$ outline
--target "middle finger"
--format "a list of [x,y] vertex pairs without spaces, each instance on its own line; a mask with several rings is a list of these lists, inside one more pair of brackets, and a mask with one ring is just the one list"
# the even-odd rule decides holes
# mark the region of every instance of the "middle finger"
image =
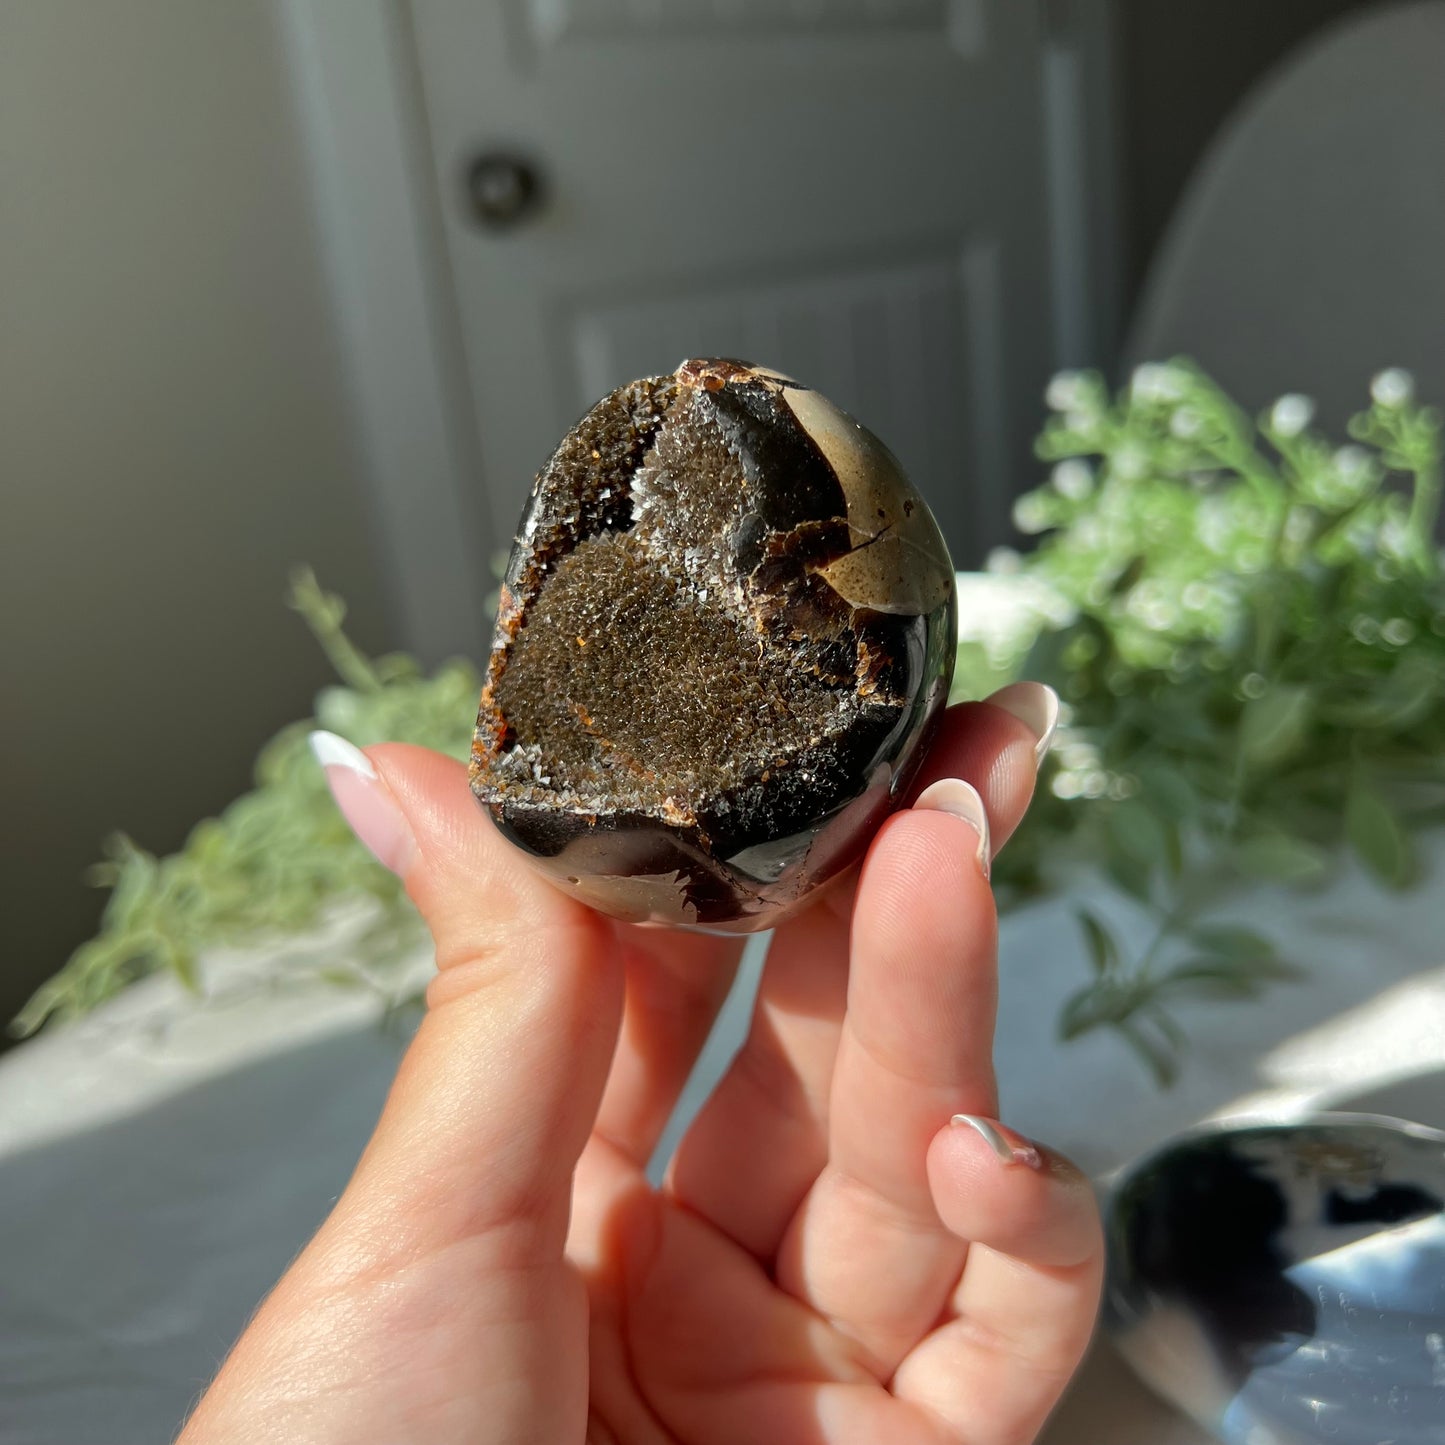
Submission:
[[[847,956],[854,889],[826,894],[814,908],[779,928],[773,940],[759,990],[751,1031],[733,1064],[680,1145],[668,1182],[673,1194],[760,1259],[771,1260],[791,1219],[828,1157],[828,1097],[848,995]],[[1031,726],[1007,709],[1014,697],[950,707],[910,795],[947,776],[968,779],[985,798],[995,849],[1010,835],[1026,808],[1036,775],[1036,749],[1049,721]]]

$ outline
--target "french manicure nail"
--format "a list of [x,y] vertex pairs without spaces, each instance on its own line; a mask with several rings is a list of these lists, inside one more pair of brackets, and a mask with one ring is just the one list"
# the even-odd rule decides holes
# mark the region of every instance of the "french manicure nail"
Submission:
[[944,812],[962,819],[974,829],[978,837],[976,856],[985,877],[989,876],[991,856],[989,824],[986,810],[981,797],[974,787],[962,779],[942,779],[932,784],[923,791],[913,805],[915,810],[932,810]]
[[1051,747],[1058,725],[1060,702],[1058,695],[1050,686],[1036,682],[1025,681],[1011,684],[997,691],[985,699],[987,703],[1005,710],[1024,724],[1036,737],[1035,752],[1036,760],[1041,762]]
[[1026,1141],[1011,1143],[996,1123],[983,1117],[966,1114],[956,1114],[950,1121],[953,1126],[970,1126],[985,1140],[1001,1163],[1010,1167],[1017,1166],[1038,1169],[1042,1166],[1042,1156],[1037,1148]]
[[408,823],[370,761],[360,749],[334,733],[319,730],[311,733],[308,740],[312,753],[323,769],[335,803],[359,840],[385,867],[398,874],[404,873],[416,848]]

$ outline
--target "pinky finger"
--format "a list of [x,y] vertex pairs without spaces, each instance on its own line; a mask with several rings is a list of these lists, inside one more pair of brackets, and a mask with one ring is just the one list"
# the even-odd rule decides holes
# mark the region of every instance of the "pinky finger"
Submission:
[[944,1224],[970,1246],[949,1316],[914,1349],[894,1375],[893,1394],[925,1408],[966,1445],[1030,1445],[1086,1352],[1097,1314],[1103,1266],[1103,1243],[1097,1208],[1089,1181],[1070,1162],[989,1120],[960,1115],[933,1138],[927,1161],[932,1198]]

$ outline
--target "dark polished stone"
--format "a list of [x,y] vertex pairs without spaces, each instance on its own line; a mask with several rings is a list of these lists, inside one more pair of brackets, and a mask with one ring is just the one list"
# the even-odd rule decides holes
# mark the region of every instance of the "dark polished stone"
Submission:
[[947,696],[954,658],[956,609],[953,567],[933,516],[890,452],[870,432],[808,387],[747,362],[696,360],[669,376],[645,378],[604,397],[567,436],[537,478],[509,561],[472,756],[472,789],[501,829],[554,883],[601,911],[632,921],[741,932],[771,927],[857,859],[914,774]]
[[1130,1168],[1115,1190],[1108,1211],[1109,1267],[1104,1319],[1122,1352],[1153,1387],[1233,1445],[1445,1445],[1445,1133],[1371,1116],[1341,1114],[1297,1125],[1220,1127],[1182,1139]]

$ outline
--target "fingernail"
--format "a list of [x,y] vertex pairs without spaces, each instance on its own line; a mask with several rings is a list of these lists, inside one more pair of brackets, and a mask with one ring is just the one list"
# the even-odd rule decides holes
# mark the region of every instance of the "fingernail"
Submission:
[[313,731],[308,738],[311,751],[322,768],[335,803],[360,842],[386,867],[398,875],[405,872],[416,847],[408,824],[367,756],[350,742],[329,731]]
[[1057,693],[1048,685],[1026,681],[1012,684],[997,691],[985,699],[988,704],[1001,708],[1022,722],[1036,737],[1035,752],[1036,760],[1041,762],[1050,749],[1058,725],[1060,702]]
[[1035,1146],[1020,1136],[1012,1136],[1017,1142],[1012,1142],[995,1122],[980,1116],[957,1114],[950,1121],[953,1126],[970,1126],[985,1140],[1001,1163],[1010,1167],[1017,1166],[1038,1169],[1042,1167],[1042,1156]]
[[989,824],[986,810],[980,795],[972,785],[960,779],[942,779],[932,784],[923,791],[912,806],[916,810],[931,810],[944,812],[960,818],[971,826],[977,834],[976,856],[985,878],[989,877],[991,856]]

